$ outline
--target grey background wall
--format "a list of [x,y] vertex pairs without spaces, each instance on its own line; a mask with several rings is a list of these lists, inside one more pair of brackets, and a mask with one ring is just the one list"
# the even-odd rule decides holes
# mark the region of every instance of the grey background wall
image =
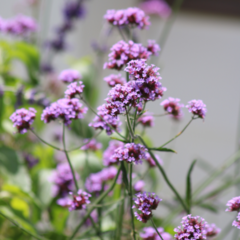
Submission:
[[[165,96],[179,97],[185,105],[191,99],[202,99],[207,105],[208,113],[205,121],[194,121],[182,136],[169,146],[174,148],[178,153],[169,158],[165,153],[161,155],[173,183],[181,192],[185,192],[185,175],[192,160],[199,157],[203,158],[216,167],[220,166],[236,149],[237,130],[240,101],[239,93],[240,85],[239,77],[240,73],[240,50],[239,46],[240,38],[239,24],[240,18],[180,12],[170,34],[158,63],[161,68],[162,82],[168,89]],[[135,0],[93,0],[86,3],[87,14],[85,19],[77,23],[77,33],[69,37],[70,50],[75,57],[79,57],[93,53],[89,42],[98,38],[103,22],[102,17],[108,8],[124,8],[135,5]],[[184,119],[175,125],[168,117],[156,119],[155,128],[151,129],[149,132],[156,146],[160,145],[178,132],[191,117],[186,110]],[[50,36],[52,29],[62,20],[59,12],[64,1],[60,0],[52,0],[51,10],[49,6],[50,0],[43,0],[42,8],[45,13],[51,11],[50,18],[50,24],[41,29],[42,37]],[[152,24],[150,29],[141,33],[142,41],[158,38],[164,22],[156,18],[151,18]],[[212,214],[203,214],[209,222],[214,222],[222,228],[235,217],[223,212],[219,216]],[[18,1],[14,0],[0,0],[0,16],[9,17],[15,14],[12,7]],[[207,176],[203,171],[196,168],[193,177],[193,181],[195,185]],[[161,113],[162,109],[158,101],[148,105],[149,111]],[[168,199],[173,193],[165,186],[159,193],[163,199]],[[229,191],[222,196],[221,203],[225,204],[228,199],[236,195],[236,191]],[[100,75],[99,77],[101,83],[101,102],[105,97],[108,90]],[[117,33],[111,37],[112,44],[120,39]],[[67,64],[67,61],[58,61],[59,69]],[[199,209],[195,209],[194,214],[199,213]],[[107,75],[107,72],[103,72],[103,76]],[[43,23],[45,18],[41,17]]]

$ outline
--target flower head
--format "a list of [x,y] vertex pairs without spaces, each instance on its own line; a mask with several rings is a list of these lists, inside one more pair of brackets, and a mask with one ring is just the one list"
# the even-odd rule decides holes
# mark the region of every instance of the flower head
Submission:
[[134,185],[134,187],[133,187],[136,192],[142,192],[145,185],[145,182],[142,180],[137,181]]
[[116,149],[111,157],[111,161],[119,162],[124,161],[128,162],[128,163],[132,162],[136,164],[141,163],[142,163],[142,159],[145,159],[146,157],[146,152],[147,150],[143,145],[139,144],[132,143],[128,143],[123,146]]
[[159,46],[156,42],[155,40],[148,40],[147,50],[153,54],[151,55],[158,55],[159,51],[160,51],[160,47]]
[[44,109],[41,118],[45,123],[49,123],[50,121],[58,119],[62,119],[65,124],[66,125],[72,124],[71,123],[74,118],[75,119],[79,119],[83,118],[83,114],[85,114],[86,113],[88,109],[86,107],[82,107],[82,105],[79,100],[79,99],[74,98],[70,99],[68,99],[62,98],[64,99],[59,99],[58,101],[53,103],[48,107]]
[[149,113],[148,112],[144,113],[141,117],[138,118],[137,122],[139,122],[142,126],[147,127],[152,127],[154,124],[154,117]]
[[[144,240],[161,240],[157,233],[156,234],[156,230],[152,227],[145,227],[144,229],[143,227],[143,232],[140,233],[140,237]],[[163,231],[165,230],[164,229],[160,227],[161,228],[157,228],[158,231],[161,235],[163,239],[164,240],[172,240],[172,236],[168,233]]]
[[132,208],[137,209],[138,211],[134,213],[138,220],[144,222],[142,223],[146,223],[152,216],[152,210],[155,210],[158,206],[159,202],[162,201],[155,193],[148,193],[144,192],[142,193],[138,193],[136,194],[136,198],[132,199],[134,200],[134,204]]
[[228,201],[226,205],[228,208],[226,210],[227,212],[238,211],[240,210],[240,196],[236,197],[235,197]]
[[112,69],[121,70],[125,64],[132,60],[139,59],[147,59],[153,54],[144,47],[143,48],[142,44],[134,43],[133,41],[129,41],[128,43],[122,40],[117,43],[113,45],[111,49],[111,53],[107,56],[109,56],[109,60],[108,62],[104,64],[104,68]]
[[122,147],[124,146],[123,142],[122,142],[115,140],[111,140],[109,143],[109,144],[108,148],[104,151],[103,156],[103,165],[105,166],[109,166],[113,164],[116,164],[117,162],[117,160],[116,159],[112,159],[111,157],[114,153],[117,148]]
[[151,101],[153,101],[162,97],[163,96],[163,92],[166,91],[166,88],[162,86],[160,82],[159,81],[161,78],[159,73],[158,72],[159,68],[158,68],[153,65],[150,66],[146,64],[145,60],[141,59],[139,60],[134,60],[130,61],[125,69],[126,72],[129,72],[130,76],[130,77],[135,83],[135,88],[140,91],[141,98],[145,101],[153,100]]
[[175,99],[171,97],[167,98],[169,99],[164,100],[161,104],[164,108],[164,110],[168,112],[170,115],[176,119],[178,119],[182,117],[183,116],[182,109],[184,106],[184,104],[180,104],[180,99],[177,98]]
[[71,20],[75,18],[81,18],[85,13],[85,9],[84,9],[82,4],[76,1],[77,2],[67,2],[64,8],[64,14],[65,18]]
[[117,85],[117,84],[124,85],[126,83],[126,79],[121,76],[121,74],[112,74],[104,78],[104,81],[106,81],[110,87],[113,87]]
[[115,26],[124,26],[128,25],[132,27],[137,27],[141,29],[143,29],[150,25],[149,18],[149,17],[144,15],[146,14],[141,10],[137,8],[126,8],[128,9],[118,10],[108,10],[104,17],[109,23]]
[[[50,181],[54,184],[52,189],[52,193],[54,197],[58,196],[62,197],[66,197],[67,196],[69,192],[74,190],[74,183],[72,173],[68,163],[60,163],[62,164],[58,164],[56,169],[52,174],[49,180]],[[79,175],[75,172],[75,175],[76,179],[79,179]]]
[[110,180],[114,178],[116,178],[115,177],[117,173],[117,169],[114,167],[108,167],[110,168],[105,168],[99,172],[90,174],[88,178],[86,180],[85,186],[88,191],[92,193],[98,193],[102,190],[103,186],[103,183],[105,183]]
[[77,193],[76,195],[71,192],[69,193],[72,197],[72,199],[70,198],[62,198],[57,200],[58,205],[60,205],[64,207],[68,207],[69,209],[69,211],[77,210],[86,209],[87,204],[91,203],[90,202],[89,198],[92,196],[89,193],[85,192],[84,191],[80,189]]
[[89,126],[94,128],[97,129],[106,130],[106,132],[109,136],[110,135],[112,134],[114,130],[113,129],[117,130],[115,131],[120,131],[120,128],[119,128],[121,124],[120,120],[118,117],[114,117],[108,114],[106,114],[105,105],[103,105],[98,107],[98,116],[97,116],[92,120],[94,121],[90,123]]
[[85,87],[82,82],[83,81],[78,81],[80,82],[74,82],[69,85],[68,86],[66,91],[65,92],[65,98],[73,98],[77,96],[75,95],[81,95],[83,91],[84,86]]
[[214,237],[218,235],[221,231],[221,230],[220,228],[216,228],[218,227],[214,224],[207,224],[206,227],[206,232],[207,230],[206,236],[209,237]]
[[10,120],[13,122],[13,126],[16,127],[19,133],[23,134],[27,132],[27,130],[29,130],[36,116],[36,110],[33,108],[29,108],[29,110],[22,108],[17,110],[10,116]]
[[237,218],[237,219],[233,221],[232,226],[237,227],[239,230],[240,228],[240,213],[238,213]]
[[66,49],[65,35],[63,34],[57,34],[59,35],[55,38],[47,42],[46,46],[50,47],[52,49],[57,52],[60,52]]
[[26,153],[23,153],[24,160],[26,163],[29,169],[33,168],[33,167],[39,163],[39,159],[37,158],[36,158],[30,154]]
[[89,139],[84,139],[84,143],[87,143],[81,147],[81,150],[87,150],[96,151],[102,148],[102,144],[98,142],[94,139],[93,139],[89,141]]
[[[148,162],[148,163],[150,167],[155,167],[156,165],[155,161],[153,159],[149,153],[147,151],[146,156],[145,160]],[[163,162],[161,158],[157,155],[155,155],[155,157],[161,166],[162,164],[163,166]]]
[[190,214],[182,218],[182,226],[178,226],[180,227],[174,229],[174,230],[176,233],[174,237],[178,240],[201,240],[206,239],[206,235],[207,231],[206,226],[207,228],[207,222],[202,218],[198,216],[194,217]]
[[206,106],[202,101],[203,100],[194,100],[196,99],[190,101],[189,100],[188,105],[186,105],[186,108],[188,108],[189,112],[193,113],[193,115],[195,115],[199,117],[200,118],[205,118],[205,116],[207,111]]
[[69,69],[67,70],[65,70],[61,72],[58,78],[60,78],[58,79],[65,83],[71,83],[75,81],[80,80],[82,78],[78,71]]

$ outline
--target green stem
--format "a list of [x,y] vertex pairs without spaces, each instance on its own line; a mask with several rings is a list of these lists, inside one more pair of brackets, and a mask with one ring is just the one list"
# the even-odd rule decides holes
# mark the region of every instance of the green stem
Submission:
[[93,219],[91,215],[89,217],[92,224],[96,232],[96,233],[100,240],[104,240],[103,239],[101,235],[101,231],[96,224]]
[[24,232],[33,237],[36,239],[40,240],[44,240],[44,239],[46,240],[46,238],[41,237],[37,236],[34,234],[30,232],[22,227],[17,223],[13,220],[4,214],[5,213],[0,212],[0,215],[8,220],[14,225],[20,229]]
[[151,222],[154,228],[158,235],[161,239],[162,240],[164,240],[158,230],[152,218],[151,217]]
[[[109,193],[110,192],[112,191],[115,185],[117,180],[120,173],[121,168],[119,167],[117,174],[115,177],[114,181],[112,183],[109,188],[105,191],[94,201],[93,205],[96,205],[104,199]],[[88,217],[89,217],[91,213],[95,208],[95,206],[91,206],[93,207],[90,207],[86,214],[82,219],[82,220],[78,226],[77,226],[72,235],[69,239],[70,240],[72,240],[74,238],[78,231],[82,226],[85,222]]]
[[[132,127],[130,123],[129,116],[130,115],[126,114],[127,122],[128,127],[131,135],[131,138],[134,139],[134,133]],[[127,109],[126,110],[127,112]],[[134,125],[135,125],[135,124],[134,123]]]
[[133,164],[131,162],[130,164],[129,179],[130,179],[129,188],[130,205],[131,216],[131,220],[133,235],[134,240],[136,240],[135,226],[134,223],[134,216],[132,206],[133,193],[132,188],[132,168]]
[[65,155],[66,157],[71,170],[75,185],[76,190],[77,192],[79,188],[78,185],[74,171],[73,167],[70,160],[68,153],[66,149],[65,134],[65,125],[63,122],[63,132],[62,139],[64,150]]
[[139,136],[137,136],[143,144],[148,150],[149,153],[153,159],[157,166],[160,171],[161,172],[164,179],[168,185],[174,193],[177,198],[186,212],[188,213],[188,208],[183,200],[177,191],[171,183],[168,178],[164,170],[160,164],[159,163],[155,156],[146,144],[144,140]]
[[191,123],[194,119],[197,119],[193,117],[195,116],[193,116],[186,126],[174,137],[159,147],[160,148],[164,147],[165,146],[169,143],[171,142],[182,134]]
[[123,40],[126,42],[126,40],[124,34],[123,34],[121,29],[119,28],[121,27],[117,27],[120,34]]

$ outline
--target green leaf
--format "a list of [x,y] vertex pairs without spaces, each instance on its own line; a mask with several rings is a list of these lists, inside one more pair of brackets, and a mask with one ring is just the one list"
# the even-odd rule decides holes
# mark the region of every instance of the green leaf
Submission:
[[189,213],[191,213],[192,197],[192,193],[191,174],[194,167],[194,164],[195,166],[197,160],[194,160],[190,166],[190,167],[188,171],[186,182],[186,203],[188,207],[189,211]]
[[163,152],[167,152],[178,153],[176,151],[168,148],[164,148],[161,147],[157,148],[150,148],[150,150],[158,151]]
[[203,203],[196,206],[198,206],[198,207],[211,211],[211,212],[218,213],[218,209],[217,206],[212,205],[214,204]]
[[111,139],[119,141],[126,143],[129,141],[119,138],[115,137],[110,137]]
[[51,222],[56,230],[56,231],[62,233],[64,229],[66,224],[69,213],[68,209],[65,209],[55,204],[54,203],[54,207],[53,205],[49,208],[51,209],[50,212]]
[[30,213],[29,207],[27,203],[23,200],[21,198],[15,197],[11,199],[10,204],[11,207],[16,210],[21,211],[24,217],[28,218]]

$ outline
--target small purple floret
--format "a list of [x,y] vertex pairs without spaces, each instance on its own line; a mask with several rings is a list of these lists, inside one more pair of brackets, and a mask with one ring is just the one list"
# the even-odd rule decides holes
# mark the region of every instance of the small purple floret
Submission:
[[[161,240],[156,231],[153,227],[145,227],[144,229],[143,227],[143,232],[140,233],[140,237],[144,240]],[[169,233],[165,232],[164,233],[164,229],[160,227],[161,228],[157,228],[158,231],[161,235],[163,239],[164,240],[170,240],[174,239],[172,237]]]
[[71,98],[69,99],[76,97],[77,95],[81,95],[85,86],[83,85],[82,81],[78,81],[80,82],[74,82],[68,85],[67,90],[65,92],[65,98]]
[[218,235],[221,231],[220,227],[219,229],[215,224],[207,224],[206,227],[207,231],[206,236],[212,238],[210,237],[214,237]]
[[228,208],[224,211],[231,212],[236,211],[240,211],[240,196],[236,197],[235,197],[228,201],[226,205]]
[[161,104],[164,108],[164,110],[168,112],[172,117],[176,119],[180,119],[183,115],[182,109],[184,106],[184,104],[180,104],[180,99],[176,98],[169,97],[168,99],[164,100]]
[[149,113],[148,112],[144,113],[141,117],[138,118],[137,122],[141,124],[142,126],[147,127],[152,127],[154,124],[154,117]]
[[71,83],[75,81],[80,80],[82,77],[78,71],[70,69],[66,70],[65,70],[61,72],[58,78],[60,78],[58,79],[65,83]]
[[158,56],[156,55],[158,55],[160,51],[160,47],[159,46],[156,42],[155,40],[148,40],[147,50],[152,53],[152,55]]
[[126,79],[121,76],[121,74],[112,74],[104,78],[104,81],[106,81],[110,87],[113,87],[117,85],[117,84],[124,85],[126,83]]
[[203,102],[202,100],[195,100],[196,99],[189,101],[187,106],[186,104],[186,108],[188,108],[189,112],[193,113],[193,115],[195,115],[199,117],[200,118],[204,119],[207,111],[206,106]]
[[237,219],[233,221],[232,226],[237,227],[239,230],[240,228],[240,213],[238,213],[237,218]]
[[85,150],[96,151],[102,148],[102,144],[98,142],[94,139],[93,139],[89,141],[89,139],[84,139],[84,143],[86,143],[85,145],[81,147],[81,150]]

